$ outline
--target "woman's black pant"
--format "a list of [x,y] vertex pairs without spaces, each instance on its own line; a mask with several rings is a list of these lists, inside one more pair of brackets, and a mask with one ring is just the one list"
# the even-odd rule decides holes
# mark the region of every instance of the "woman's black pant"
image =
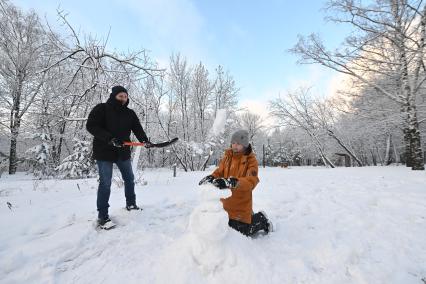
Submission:
[[259,212],[252,215],[252,220],[251,224],[246,223],[239,221],[231,219],[229,219],[228,225],[232,228],[241,233],[247,236],[251,236],[262,230],[264,230],[268,233],[267,228],[268,230],[268,221],[266,217],[262,212]]

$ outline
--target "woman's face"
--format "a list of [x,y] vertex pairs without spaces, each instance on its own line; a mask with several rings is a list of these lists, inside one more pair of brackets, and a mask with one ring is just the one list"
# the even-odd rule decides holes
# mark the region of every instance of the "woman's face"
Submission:
[[236,143],[232,143],[231,146],[232,149],[234,153],[238,153],[243,152],[244,148],[244,146],[240,144]]

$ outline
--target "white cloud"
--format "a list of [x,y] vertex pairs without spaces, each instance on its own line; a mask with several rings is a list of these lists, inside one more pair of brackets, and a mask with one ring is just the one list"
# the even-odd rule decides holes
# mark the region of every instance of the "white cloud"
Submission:
[[157,63],[159,68],[161,68],[165,69],[169,68],[169,58],[167,57],[155,57],[154,59],[156,63]]
[[203,44],[203,28],[205,25],[205,20],[194,4],[188,0],[158,0],[154,1],[146,0],[126,0],[118,2],[123,5],[138,16],[141,34],[148,35],[150,49],[154,50],[163,57],[169,56],[171,52],[180,52],[191,61],[205,61],[208,53]]
[[327,90],[327,96],[331,98],[336,96],[337,95],[339,90],[343,90],[351,88],[351,81],[349,76],[347,75],[339,73],[337,73],[329,80]]
[[269,116],[268,103],[267,101],[259,100],[245,100],[240,102],[240,107],[245,109],[253,113],[260,115],[265,122],[266,125],[271,125],[271,119]]
[[312,93],[314,96],[325,97],[331,97],[337,94],[338,90],[344,89],[349,87],[348,78],[339,73],[332,72],[320,66],[314,65],[310,65],[308,68],[307,75],[302,77],[289,77],[287,84],[284,84],[259,91],[243,89],[242,92],[247,95],[246,98],[240,97],[240,107],[245,108],[261,116],[264,120],[267,126],[273,126],[277,124],[274,118],[270,117],[269,102],[274,99],[278,98],[279,95],[283,96],[287,92],[298,88],[302,86],[308,87],[312,87]]
[[70,3],[62,3],[58,0],[57,2],[53,1],[28,1],[18,0],[13,4],[25,10],[33,9],[39,16],[42,22],[48,21],[49,25],[57,32],[70,33],[70,31],[67,27],[63,25],[63,21],[59,18],[57,14],[57,10],[61,11],[65,15],[67,20],[79,35],[90,33],[93,35],[103,36],[108,33],[109,27],[107,26],[103,31],[96,30],[92,22],[92,19],[88,19],[81,15],[80,11],[80,7],[77,5],[73,5]]
[[304,86],[317,86],[321,84],[322,83],[327,72],[325,72],[324,68],[317,65],[309,65],[308,64],[307,69],[304,73],[303,77],[297,76],[298,77],[293,76],[288,79],[288,88],[289,90],[299,88],[297,87]]
[[259,92],[257,96],[245,99],[241,98],[239,101],[239,106],[252,112],[261,116],[264,121],[264,123],[268,128],[276,124],[275,119],[269,115],[269,102],[274,99],[278,97],[278,94],[283,90],[277,87],[276,88],[272,88]]

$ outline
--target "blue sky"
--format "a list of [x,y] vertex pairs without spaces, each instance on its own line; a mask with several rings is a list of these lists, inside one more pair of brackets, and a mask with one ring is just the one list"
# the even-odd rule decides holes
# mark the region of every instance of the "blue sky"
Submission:
[[212,73],[217,65],[223,65],[234,77],[240,89],[240,104],[258,112],[266,113],[268,101],[289,89],[294,88],[301,84],[308,84],[314,86],[316,91],[324,96],[333,91],[339,76],[317,65],[298,65],[296,56],[286,51],[296,43],[298,34],[307,35],[311,33],[317,33],[321,35],[328,47],[333,48],[338,46],[348,32],[347,27],[337,26],[324,20],[325,14],[323,10],[326,1],[312,0],[253,1],[247,0],[210,1],[176,0],[134,0],[88,1],[76,0],[72,1],[46,0],[41,1],[15,0],[15,4],[26,9],[34,9],[51,22],[56,21],[56,9],[59,7],[67,12],[69,21],[79,30],[105,37],[111,27],[109,48],[120,50],[131,50],[143,48],[150,50],[150,55],[162,64],[166,64],[171,53],[178,52],[187,57],[192,64],[201,61],[208,66]]

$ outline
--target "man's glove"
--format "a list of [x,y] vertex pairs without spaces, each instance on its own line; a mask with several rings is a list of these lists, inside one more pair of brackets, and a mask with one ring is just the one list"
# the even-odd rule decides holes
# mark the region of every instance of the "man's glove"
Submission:
[[237,187],[238,183],[238,179],[236,178],[231,177],[227,179],[226,178],[222,178],[214,179],[212,183],[212,184],[220,189],[226,189],[228,188],[233,189]]
[[144,141],[146,142],[142,142],[144,143],[144,147],[146,148],[150,148],[154,145],[150,142],[148,141]]
[[208,183],[212,183],[214,179],[215,178],[211,175],[209,175],[205,177],[199,182],[199,186],[200,185]]
[[109,145],[113,145],[112,146],[120,148],[124,146],[123,142],[120,139],[116,138],[112,138],[109,143]]

